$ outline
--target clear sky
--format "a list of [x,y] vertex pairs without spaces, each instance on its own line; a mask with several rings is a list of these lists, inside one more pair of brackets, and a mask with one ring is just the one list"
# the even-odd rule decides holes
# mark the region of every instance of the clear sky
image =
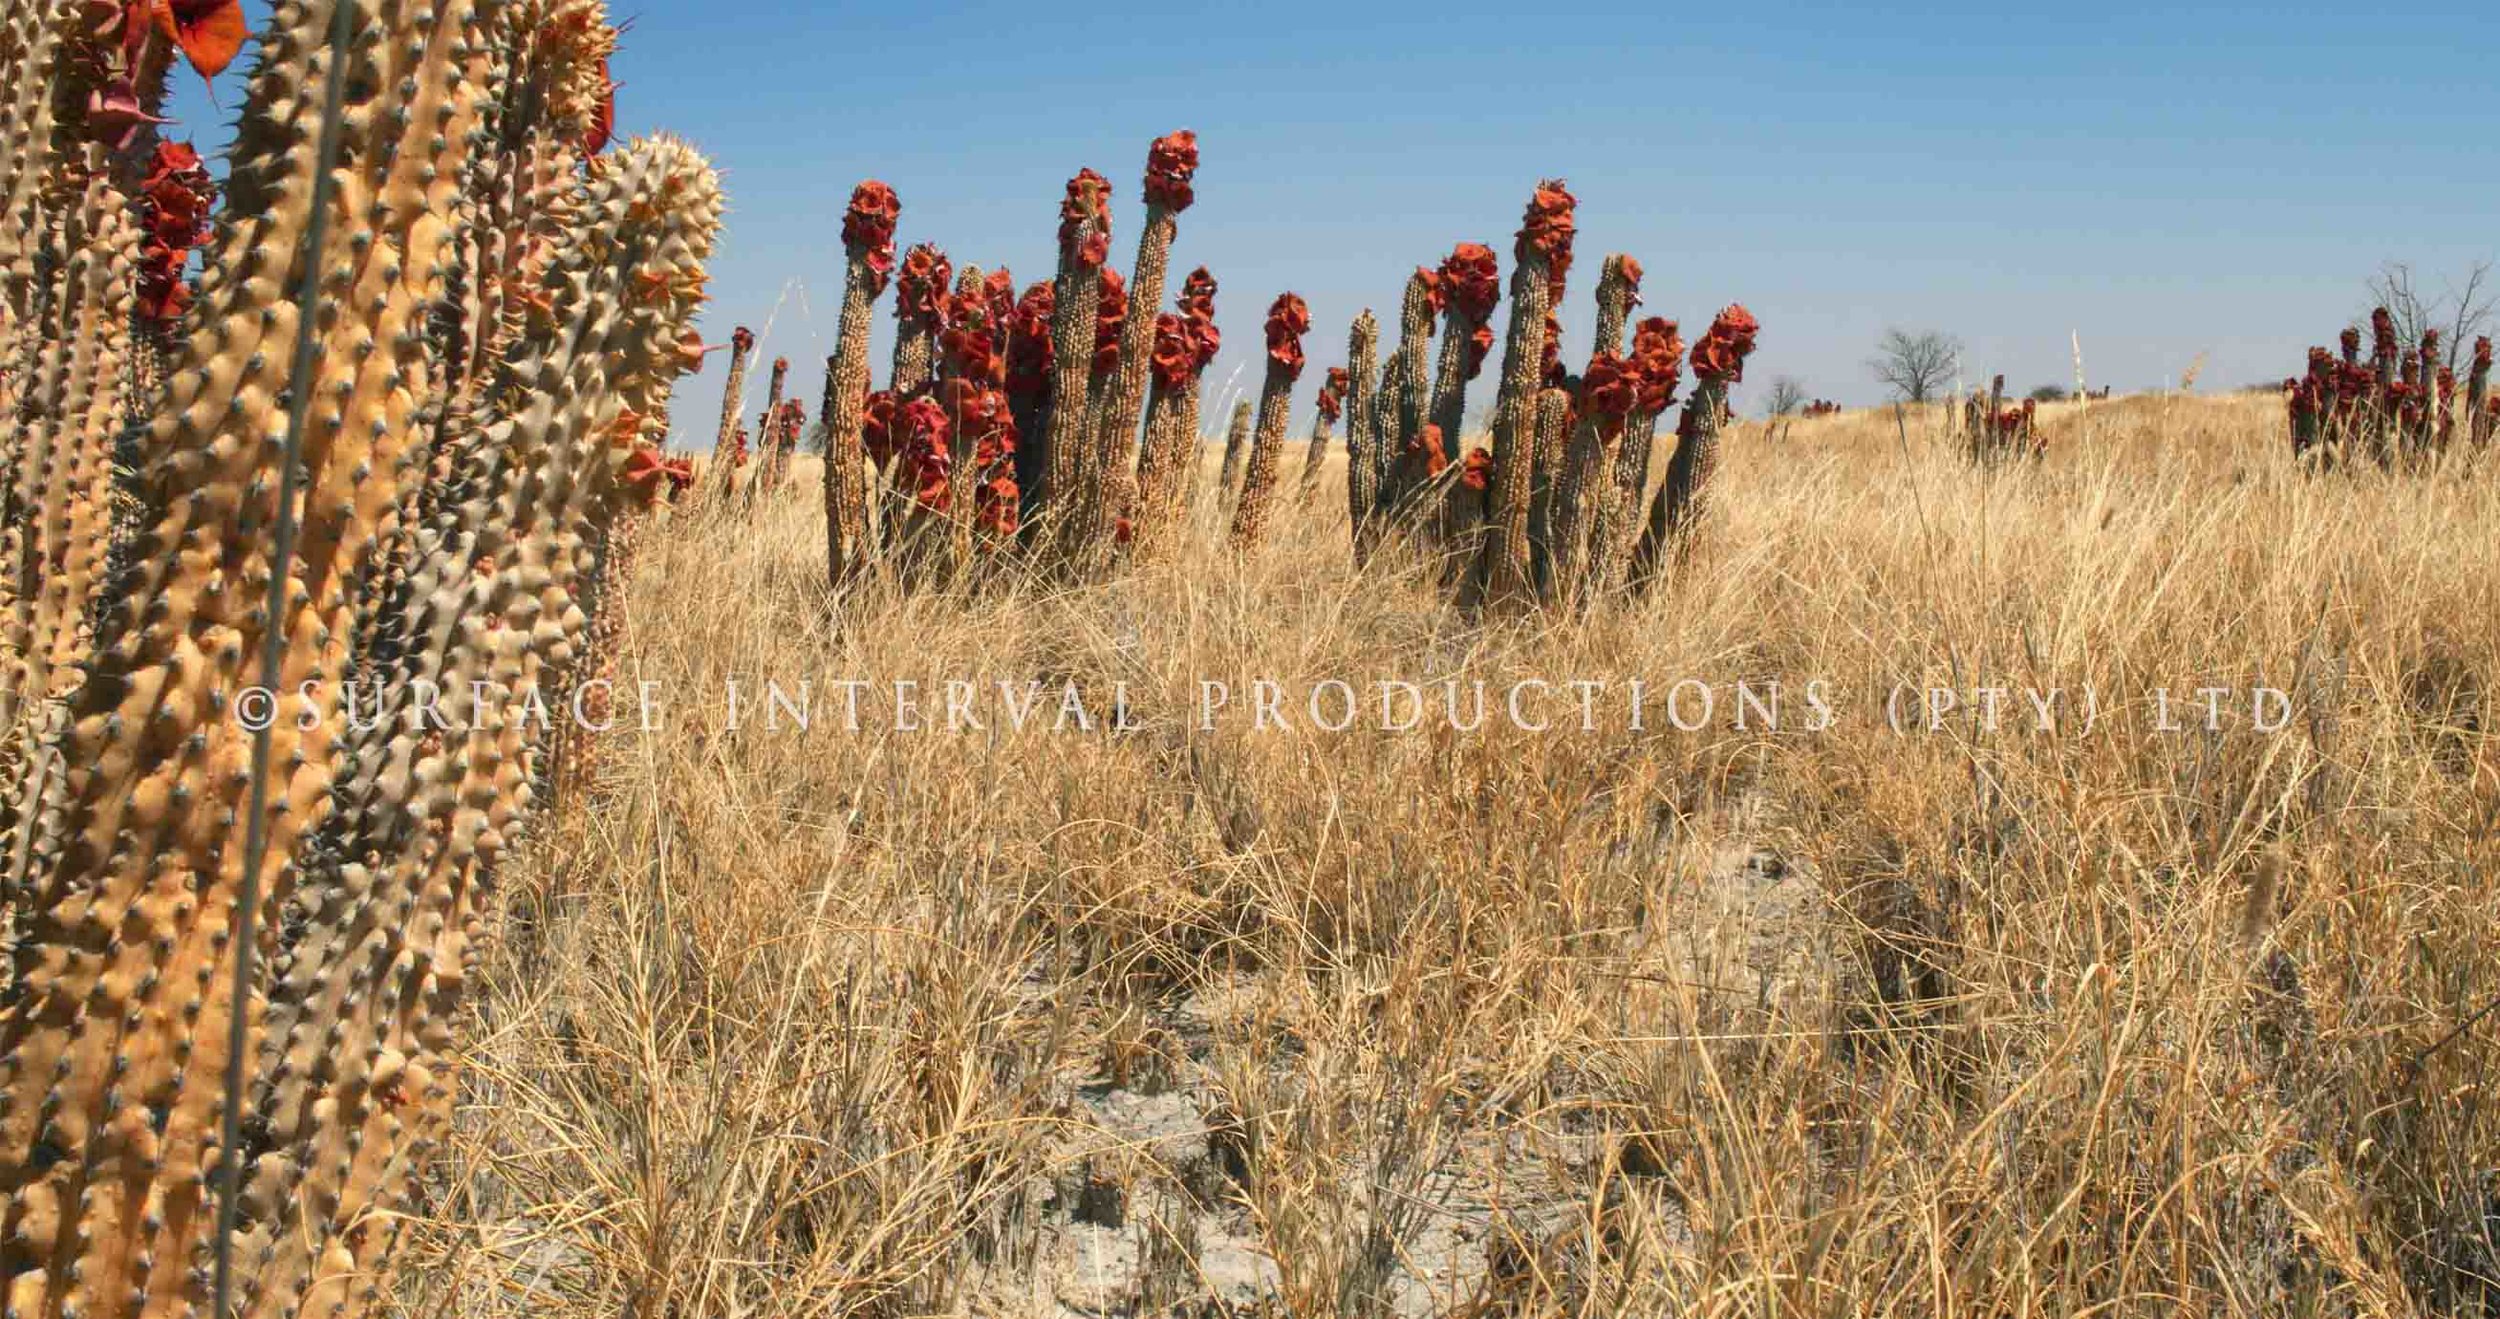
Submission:
[[[901,244],[934,240],[957,262],[1011,267],[1021,285],[1050,275],[1056,204],[1068,174],[1090,165],[1115,183],[1115,260],[1132,259],[1146,143],[1177,127],[1201,135],[1196,205],[1181,217],[1173,273],[1210,266],[1227,347],[1208,385],[1255,390],[1260,316],[1277,291],[1301,292],[1315,316],[1296,434],[1323,366],[1343,363],[1348,321],[1367,305],[1392,322],[1406,271],[1469,239],[1508,254],[1523,202],[1540,175],[1566,178],[1582,204],[1565,354],[1584,357],[1598,257],[1624,250],[1646,266],[1645,308],[1697,330],[1721,304],[1744,301],[1765,325],[1740,407],[1782,373],[1849,405],[1883,398],[1864,361],[1885,325],[1945,329],[1964,340],[1973,379],[2001,369],[2015,388],[2073,380],[2069,334],[2079,334],[2090,382],[2126,391],[2172,383],[2203,353],[2202,390],[2281,378],[2363,306],[2362,282],[2385,260],[2410,261],[2430,285],[2500,254],[2500,6],[2430,3],[2415,7],[2071,3],[2040,13],[1999,5],[1764,4],[1568,10],[1556,4],[1242,2],[1193,14],[1176,5],[828,5],[610,0],[629,27],[617,63],[620,132],[677,131],[719,161],[731,201],[703,332],[716,342],[744,323],[794,362],[792,386],[815,407],[841,292],[840,212],[856,181],[884,179],[902,198]],[[680,386],[678,443],[707,444],[725,353]],[[878,308],[878,375],[891,328],[891,295]]]

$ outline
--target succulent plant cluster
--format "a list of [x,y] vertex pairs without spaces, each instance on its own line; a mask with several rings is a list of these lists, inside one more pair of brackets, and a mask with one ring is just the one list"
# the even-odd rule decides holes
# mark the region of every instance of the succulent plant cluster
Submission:
[[[2347,326],[2336,349],[2311,347],[2305,374],[2283,381],[2292,447],[2296,458],[2327,468],[2346,461],[2369,461],[2381,467],[2426,465],[2450,451],[2459,431],[2459,391],[2453,368],[2443,359],[2441,332],[2426,327],[2410,348],[2403,344],[2393,314],[2382,306],[2371,313],[2368,358],[2362,357],[2362,329]],[[2500,425],[2500,401],[2489,393],[2492,341],[2485,335],[2474,342],[2463,394],[2463,429],[2470,445],[2485,445]]]
[[1971,460],[1985,467],[2013,458],[2042,458],[2046,452],[2046,439],[2037,426],[2037,401],[2027,399],[2012,407],[2005,404],[2003,375],[1993,376],[1989,391],[1984,395],[1974,393],[1963,401],[1962,428]]
[[1372,385],[1378,327],[1366,311],[1351,336],[1346,402],[1349,505],[1358,562],[1394,531],[1447,550],[1451,579],[1463,602],[1581,604],[1646,584],[1689,540],[1703,507],[1731,385],[1738,381],[1760,327],[1741,305],[1721,311],[1692,360],[1697,387],[1684,406],[1665,480],[1652,494],[1656,426],[1683,384],[1686,346],[1676,322],[1654,317],[1631,323],[1640,301],[1641,266],[1629,255],[1608,256],[1596,286],[1597,322],[1590,356],[1577,374],[1563,367],[1558,315],[1573,260],[1577,200],[1562,182],[1548,180],[1534,190],[1514,241],[1509,316],[1488,444],[1456,452],[1468,407],[1467,388],[1493,354],[1492,320],[1501,298],[1500,258],[1484,243],[1462,242],[1437,264],[1413,271],[1400,308],[1398,342]]
[[[689,474],[661,451],[671,382],[700,355],[692,328],[722,207],[714,169],[672,138],[609,146],[614,32],[597,0],[285,0],[268,16],[223,181],[159,127],[174,57],[214,77],[247,35],[235,0],[26,0],[0,20],[0,555],[0,822],[8,833],[0,903],[13,951],[0,1002],[0,1297],[11,1317],[201,1313],[223,1218],[237,1313],[352,1315],[379,1305],[404,1208],[448,1122],[468,972],[494,927],[496,871],[544,804],[553,725],[518,714],[583,666],[636,511]],[[462,693],[456,709],[413,707],[421,693]],[[352,681],[368,693],[356,718],[340,693]]]
[[[1111,264],[1114,185],[1089,168],[1069,180],[1059,208],[1057,272],[1017,294],[1010,272],[970,269],[948,289],[949,259],[935,245],[918,244],[897,263],[892,250],[901,205],[889,187],[873,180],[859,184],[845,218],[845,296],[836,351],[828,361],[824,408],[829,568],[836,587],[852,585],[882,565],[961,576],[1011,551],[1065,571],[1088,571],[1135,545],[1164,544],[1188,494],[1183,468],[1195,447],[1199,379],[1221,342],[1213,323],[1214,280],[1202,269],[1189,276],[1172,312],[1160,311],[1178,216],[1195,201],[1196,135],[1184,129],[1150,143],[1143,182],[1146,212],[1133,265],[1125,275]],[[871,310],[891,276],[898,291],[896,353],[884,388],[874,388],[866,358]]]

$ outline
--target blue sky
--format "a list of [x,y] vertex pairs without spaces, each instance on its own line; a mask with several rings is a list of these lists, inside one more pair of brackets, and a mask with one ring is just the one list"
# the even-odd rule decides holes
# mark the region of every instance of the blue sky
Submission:
[[[1529,5],[1256,3],[1207,10],[1137,5],[802,7],[735,1],[612,4],[631,24],[617,62],[620,132],[677,131],[722,165],[732,209],[715,265],[707,339],[746,323],[794,362],[792,385],[814,405],[841,291],[840,212],[857,180],[883,178],[902,198],[901,242],[936,241],[960,264],[1009,265],[1021,284],[1049,276],[1056,199],[1068,174],[1091,165],[1115,182],[1115,258],[1128,264],[1141,211],[1136,184],[1149,140],[1176,127],[1200,133],[1198,204],[1182,217],[1173,268],[1211,267],[1228,348],[1209,376],[1254,390],[1259,317],[1279,290],[1304,294],[1315,316],[1301,416],[1323,366],[1342,363],[1347,322],[1366,305],[1392,319],[1405,272],[1467,239],[1508,250],[1523,201],[1540,175],[1565,177],[1582,203],[1565,353],[1585,354],[1597,257],[1625,250],[1646,266],[1646,307],[1696,330],[1724,302],[1745,301],[1765,325],[1740,406],[1782,373],[1849,405],[1883,397],[1864,362],[1884,326],[1945,329],[1964,340],[1973,378],[2001,369],[2016,387],[2072,380],[2070,333],[2080,335],[2090,381],[2124,391],[2170,383],[2204,353],[2203,390],[2283,377],[2362,305],[2361,282],[2385,260],[2410,261],[2430,284],[2500,255],[2498,7],[2433,4],[2402,10],[2107,4],[2028,14],[1999,6],[1746,5],[1692,12]],[[679,443],[706,444],[724,353],[680,386]],[[878,362],[890,331],[891,296],[879,307]]]

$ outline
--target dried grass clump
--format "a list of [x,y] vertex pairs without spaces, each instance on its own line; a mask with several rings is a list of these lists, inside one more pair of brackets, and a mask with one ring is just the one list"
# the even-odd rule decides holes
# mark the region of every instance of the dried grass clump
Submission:
[[[2271,402],[2178,398],[2042,405],[2046,458],[1982,474],[1942,407],[1829,419],[1766,450],[1753,423],[1725,422],[1707,536],[1645,607],[1479,620],[1454,609],[1431,546],[1390,538],[1349,574],[1349,517],[1331,500],[1273,502],[1257,556],[1193,535],[1111,593],[1010,584],[967,602],[871,583],[833,633],[802,479],[747,522],[703,515],[645,544],[620,671],[659,683],[647,733],[627,712],[604,753],[596,797],[515,873],[514,940],[479,974],[487,1017],[454,1145],[460,1174],[426,1204],[405,1298],[415,1314],[828,1313],[1766,1314],[2473,1315],[2489,1302],[2500,1113],[2481,1096],[2500,1049],[2488,1003],[2500,978],[2492,692],[2500,675],[2500,492],[2461,471],[2316,484],[2284,463]],[[1413,732],[1325,731],[1306,696],[1326,678],[1416,681],[1428,716]],[[1527,679],[1612,679],[1585,731],[1569,686],[1522,698],[1550,731],[1510,727],[1504,694]],[[1020,732],[991,691],[946,732],[949,678],[1039,693]],[[812,728],[768,725],[764,679],[814,680]],[[1885,729],[1891,684],[1960,689],[1952,709]],[[1256,677],[1283,683],[1289,728],[1250,729]],[[2252,728],[2248,690],[2292,694],[2282,732]],[[1234,684],[1212,732],[1197,729],[1201,677]],[[1736,701],[1736,682],[1782,705],[1780,732]],[[2022,688],[2065,691],[2043,735]],[[1805,684],[1821,678],[1836,722],[1817,734]],[[1625,714],[1629,678],[1651,681],[1644,727]],[[833,676],[866,681],[854,732]],[[2229,686],[2207,731],[2197,685]],[[1992,724],[1975,686],[2008,685]]]

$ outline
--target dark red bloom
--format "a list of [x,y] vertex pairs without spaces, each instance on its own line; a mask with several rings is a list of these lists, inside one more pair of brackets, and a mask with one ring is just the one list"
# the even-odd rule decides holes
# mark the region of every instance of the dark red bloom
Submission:
[[1214,297],[1217,290],[1216,281],[1203,265],[1186,276],[1183,288],[1177,299],[1179,314],[1192,319],[1211,321],[1214,315]]
[[189,304],[190,290],[182,275],[191,250],[208,240],[212,225],[210,212],[217,188],[190,144],[159,141],[154,148],[138,200],[139,217],[146,232],[135,282],[135,313],[142,322],[160,330],[169,327]]
[[1124,279],[1116,269],[1106,267],[1100,274],[1092,371],[1098,375],[1107,374],[1116,367],[1120,351],[1120,340],[1128,309]]
[[976,524],[1002,538],[1012,536],[1017,532],[1021,491],[1012,470],[1005,470],[991,476],[975,488]]
[[1643,383],[1635,366],[1622,357],[1602,352],[1593,354],[1581,381],[1580,406],[1583,414],[1595,421],[1601,434],[1610,438],[1621,433],[1630,412],[1639,404]]
[[867,283],[871,298],[882,292],[886,279],[894,269],[894,235],[899,216],[899,201],[892,189],[881,182],[869,179],[856,186],[843,222],[842,237],[848,253],[864,261],[870,273]]
[[2381,307],[2373,310],[2371,321],[2373,344],[2373,361],[2381,363],[2391,363],[2399,352],[2398,340],[2392,315],[2387,308]]
[[889,438],[900,440],[894,452],[894,482],[923,507],[943,513],[949,506],[949,488],[951,424],[948,412],[933,396],[919,395],[902,405],[895,417],[900,426],[889,428]]
[[1447,290],[1439,272],[1431,267],[1417,266],[1414,275],[1421,280],[1430,312],[1436,316],[1445,310],[1447,303]]
[[2347,327],[2341,332],[2340,343],[2343,359],[2346,363],[2357,362],[2360,348],[2360,330],[2356,327]]
[[2485,335],[2477,338],[2473,347],[2471,370],[2478,372],[2487,372],[2492,368],[2494,351],[2492,337]]
[[1554,278],[1559,280],[1561,271],[1567,268],[1576,227],[1574,212],[1576,200],[1561,180],[1546,180],[1539,183],[1525,212],[1521,229],[1517,233],[1517,256],[1524,261],[1531,250],[1542,254],[1555,268]]
[[949,375],[988,386],[1004,385],[1005,363],[996,346],[996,336],[992,331],[986,306],[976,302],[963,314],[953,317],[939,336],[938,348]]
[[1494,345],[1494,334],[1489,325],[1479,324],[1471,334],[1468,346],[1466,364],[1466,379],[1473,380],[1479,375]]
[[1685,350],[1676,322],[1660,317],[1643,319],[1635,328],[1631,359],[1640,379],[1639,396],[1636,405],[1640,412],[1655,417],[1674,402]]
[[619,85],[612,77],[608,57],[602,56],[600,69],[601,89],[599,104],[593,110],[590,123],[580,143],[583,152],[590,156],[599,156],[612,141],[614,133],[616,91]]
[[1499,275],[1498,260],[1491,248],[1475,243],[1459,243],[1436,272],[1446,303],[1472,323],[1481,324],[1489,319],[1499,299]]
[[1298,295],[1288,292],[1279,295],[1271,307],[1265,323],[1268,357],[1283,368],[1288,379],[1297,378],[1306,361],[1300,340],[1310,327],[1310,318],[1306,304]]
[[1636,259],[1626,255],[1621,259],[1621,268],[1625,283],[1626,309],[1639,306],[1641,302],[1640,289],[1643,273],[1642,267]]
[[1185,388],[1198,369],[1196,340],[1191,319],[1172,313],[1163,313],[1156,318],[1154,339],[1149,359],[1151,378],[1158,388],[1172,392]]
[[881,466],[890,461],[900,450],[904,437],[900,415],[900,401],[891,390],[878,390],[867,394],[862,406],[862,442],[865,450],[873,462]]
[[1741,381],[1744,362],[1754,349],[1760,323],[1740,304],[1732,304],[1716,316],[1701,342],[1692,349],[1691,360],[1695,375],[1704,380]]
[[897,321],[905,330],[933,334],[940,325],[953,273],[951,263],[944,252],[933,244],[920,243],[906,251],[895,279]]
[[1015,309],[1017,296],[1011,272],[1004,267],[987,273],[984,277],[980,293],[994,330],[1007,326]]
[[1567,373],[1561,363],[1561,327],[1558,316],[1550,308],[1545,316],[1545,326],[1541,351],[1540,374],[1541,387],[1561,387],[1566,383]]
[[1009,336],[1006,356],[1008,390],[1019,397],[1036,397],[1050,388],[1055,361],[1050,325],[1055,307],[1055,287],[1045,280],[1029,286],[1009,317]]
[[231,63],[250,34],[240,0],[158,0],[156,14],[158,27],[174,40],[187,62],[206,80],[213,79]]
[[1150,147],[1143,188],[1147,203],[1173,213],[1185,210],[1194,200],[1192,180],[1199,159],[1195,132],[1183,129],[1157,139]]
[[1486,447],[1478,446],[1467,453],[1459,480],[1468,488],[1478,492],[1489,491],[1494,468],[1493,456]]
[[1341,418],[1343,411],[1343,399],[1350,382],[1349,372],[1346,368],[1332,367],[1327,370],[1325,379],[1317,398],[1317,411],[1322,419],[1332,424]]
[[1111,227],[1109,204],[1112,190],[1107,180],[1091,169],[1082,169],[1068,182],[1060,213],[1059,241],[1062,261],[1081,268],[1095,268],[1103,265],[1108,256]]
[[1442,431],[1437,424],[1425,423],[1405,445],[1404,456],[1411,462],[1420,464],[1426,477],[1437,476],[1446,469],[1448,462]]

